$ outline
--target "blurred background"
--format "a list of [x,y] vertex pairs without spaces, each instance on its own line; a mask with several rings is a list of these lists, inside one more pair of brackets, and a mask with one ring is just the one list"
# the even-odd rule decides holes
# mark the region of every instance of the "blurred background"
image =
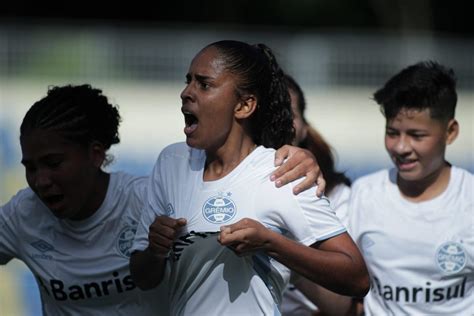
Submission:
[[[184,140],[179,94],[184,86],[184,77],[192,57],[204,46],[216,40],[235,39],[252,43],[263,42],[272,48],[283,66],[303,87],[308,102],[307,117],[329,142],[336,152],[338,169],[344,171],[352,179],[390,165],[383,144],[384,120],[372,98],[373,92],[383,85],[388,78],[409,64],[428,59],[435,60],[454,69],[458,79],[458,106],[456,115],[461,125],[461,134],[455,143],[448,148],[448,161],[474,172],[473,108],[474,104],[474,23],[466,15],[474,9],[474,2],[466,0],[437,1],[423,0],[313,0],[207,1],[100,3],[85,0],[80,2],[13,3],[3,4],[0,10],[0,204],[5,203],[16,191],[25,186],[18,137],[22,118],[30,106],[45,95],[49,86],[55,85],[88,83],[103,90],[113,103],[119,105],[123,120],[121,128],[121,143],[112,150],[116,162],[108,170],[124,170],[138,174],[148,174],[161,148],[170,143]],[[33,277],[21,263],[15,261],[0,267],[0,315],[41,315],[38,291]]]

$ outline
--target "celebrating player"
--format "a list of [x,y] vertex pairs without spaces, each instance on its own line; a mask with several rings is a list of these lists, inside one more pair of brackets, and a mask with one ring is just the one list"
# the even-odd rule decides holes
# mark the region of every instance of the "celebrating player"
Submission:
[[[282,292],[289,278],[289,267],[304,276],[336,292],[349,295],[362,296],[368,291],[369,279],[362,256],[331,209],[327,198],[318,198],[311,192],[305,191],[296,196],[292,194],[292,184],[277,189],[268,179],[273,170],[274,149],[291,142],[294,135],[289,95],[283,74],[270,49],[262,44],[254,46],[235,41],[220,41],[207,46],[194,57],[186,77],[187,86],[181,94],[187,144],[181,143],[169,146],[160,154],[150,180],[147,205],[138,229],[131,260],[132,276],[139,287],[145,289],[154,288],[165,278],[169,288],[171,315],[273,315],[278,312]],[[169,275],[163,272],[167,263],[171,269]]]
[[[134,176],[122,172],[106,173],[102,167],[112,160],[106,153],[112,145],[119,143],[118,127],[121,119],[117,108],[109,103],[101,91],[88,85],[55,87],[49,90],[47,96],[37,102],[29,109],[22,122],[20,139],[23,163],[29,188],[20,191],[6,204],[0,208],[0,264],[5,264],[15,257],[26,263],[36,277],[40,290],[43,313],[47,315],[169,315],[166,296],[166,289],[163,285],[149,292],[144,292],[137,288],[130,275],[128,266],[131,247],[145,199],[147,178]],[[297,155],[296,160],[302,162],[289,174],[299,176],[306,170],[310,170],[307,181],[314,182],[315,168],[310,158],[303,153]],[[283,151],[284,157],[289,148]]]

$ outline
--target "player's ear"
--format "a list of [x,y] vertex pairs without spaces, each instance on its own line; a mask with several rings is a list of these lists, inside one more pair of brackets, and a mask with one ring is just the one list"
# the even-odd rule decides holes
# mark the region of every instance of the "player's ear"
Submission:
[[237,119],[245,119],[251,116],[256,109],[257,107],[257,98],[253,95],[245,95],[247,96],[243,96],[239,103],[236,106],[234,110],[234,114]]
[[105,153],[106,151],[103,144],[101,142],[95,141],[89,146],[89,156],[91,160],[95,167],[100,168],[102,165],[105,159]]
[[448,145],[453,143],[457,137],[459,133],[459,124],[456,119],[451,119],[448,123],[446,131],[446,144],[448,144]]

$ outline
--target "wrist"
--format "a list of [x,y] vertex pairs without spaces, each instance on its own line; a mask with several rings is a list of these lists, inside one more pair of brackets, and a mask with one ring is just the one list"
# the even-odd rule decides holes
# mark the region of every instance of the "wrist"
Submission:
[[267,254],[273,257],[276,257],[278,252],[279,246],[281,242],[282,235],[270,229],[267,229],[267,233],[265,237],[264,249]]
[[145,250],[144,252],[150,259],[154,261],[159,262],[166,260],[168,258],[171,251],[170,249],[166,254],[165,254],[154,251],[149,245]]

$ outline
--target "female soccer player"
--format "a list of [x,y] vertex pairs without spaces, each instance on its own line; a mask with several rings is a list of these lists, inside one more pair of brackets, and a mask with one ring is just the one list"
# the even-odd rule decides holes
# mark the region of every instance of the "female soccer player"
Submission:
[[349,230],[365,256],[373,286],[364,301],[365,315],[472,315],[474,303],[474,272],[473,189],[474,177],[470,172],[450,164],[445,157],[446,147],[454,142],[459,132],[459,125],[455,117],[457,98],[455,77],[453,71],[435,62],[421,62],[405,68],[386,82],[384,86],[375,93],[374,97],[386,119],[385,136],[385,147],[393,162],[395,168],[381,170],[358,179],[354,184],[349,205]]
[[[106,153],[112,145],[119,143],[118,127],[121,119],[117,108],[109,103],[101,91],[88,85],[53,87],[45,97],[32,106],[23,119],[20,136],[23,163],[29,188],[20,191],[6,204],[0,208],[0,264],[5,264],[15,257],[26,263],[36,277],[40,290],[44,315],[168,315],[165,284],[151,292],[144,292],[137,288],[131,278],[128,265],[131,247],[145,199],[147,178],[134,176],[122,172],[106,173],[102,167],[112,160]],[[312,165],[306,161],[305,166]]]
[[[305,116],[306,104],[305,96],[303,90],[293,77],[286,74],[285,79],[288,86],[290,96],[293,115],[293,125],[295,129],[295,138],[292,144],[310,150],[318,159],[319,164],[326,180],[326,186],[325,195],[329,198],[331,207],[339,218],[343,217],[347,214],[347,210],[350,193],[350,187],[351,181],[346,177],[344,173],[336,170],[335,165],[334,156],[331,147],[318,131],[310,125]],[[341,315],[343,310],[347,313],[351,307],[350,301],[345,298],[331,292],[311,281],[296,274],[292,274],[290,283],[284,293],[282,301],[282,316],[311,316],[318,312],[322,315]]]
[[[186,142],[169,146],[160,154],[150,181],[147,204],[137,234],[131,259],[131,271],[136,284],[143,289],[155,288],[165,277],[169,290],[171,315],[273,315],[278,312],[282,292],[289,278],[289,268],[334,291],[344,294],[362,296],[368,291],[369,281],[364,262],[357,248],[329,206],[328,200],[305,191],[294,197],[291,184],[278,189],[268,180],[273,169],[274,149],[292,141],[294,134],[289,95],[282,71],[269,48],[262,44],[253,46],[239,41],[220,41],[207,46],[194,57],[186,77],[187,85],[181,95],[185,126]],[[163,273],[168,263],[170,274]]]

